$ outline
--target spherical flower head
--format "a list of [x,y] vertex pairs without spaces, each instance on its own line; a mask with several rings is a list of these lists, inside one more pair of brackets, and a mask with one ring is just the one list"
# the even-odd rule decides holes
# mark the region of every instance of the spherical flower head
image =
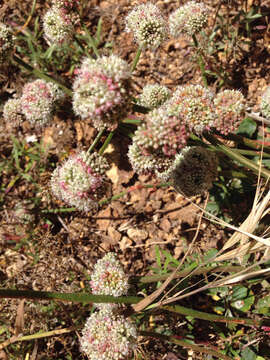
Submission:
[[245,99],[241,92],[236,90],[227,90],[229,89],[219,92],[214,99],[215,110],[217,118],[214,123],[214,127],[221,133],[226,135],[233,132],[237,129],[241,122],[245,113]]
[[128,277],[125,273],[123,268],[121,264],[114,253],[108,252],[103,258],[98,260],[94,267],[91,277],[90,285],[92,290],[92,293],[96,295],[111,295],[116,297],[126,295],[129,287],[128,282]]
[[98,207],[98,202],[103,195],[106,189],[106,184],[105,173],[109,167],[105,158],[95,153],[89,155],[83,151],[73,156],[69,157],[65,163],[61,166],[58,166],[54,171],[51,178],[51,186],[52,192],[55,196],[69,205],[75,207],[79,210],[87,212]]
[[212,187],[212,184],[217,175],[217,158],[212,152],[202,147],[186,147],[176,156],[173,164],[166,174],[163,174],[163,178],[166,177],[166,180],[170,180],[176,191],[189,197],[196,195],[200,195]]
[[15,40],[14,36],[12,34],[11,29],[4,24],[2,23],[0,23],[0,64],[2,64],[7,61],[7,60],[11,54],[14,44],[14,40]]
[[206,5],[202,3],[198,3],[195,1],[190,1],[184,5],[179,8],[170,15],[169,20],[169,24],[170,32],[173,37],[177,37],[182,34],[192,36],[201,31],[205,27],[207,26],[208,19],[209,9]]
[[139,104],[150,109],[158,108],[160,106],[166,102],[170,96],[171,93],[169,89],[165,86],[164,86],[157,84],[152,84],[154,85],[149,84],[144,87],[142,93],[139,98]]
[[158,7],[151,3],[146,3],[136,7],[127,15],[126,20],[126,32],[133,32],[135,40],[141,47],[146,48],[154,49],[160,46],[161,43],[165,41],[168,35],[168,31],[167,24],[162,15]]
[[104,313],[101,311],[92,314],[88,319],[82,332],[82,336],[80,340],[81,350],[87,355],[89,360],[124,360],[131,356],[133,352],[137,347],[136,341],[137,337],[137,331],[134,324],[123,316],[119,315]]
[[269,119],[270,119],[270,87],[269,85],[263,94],[261,100],[261,104],[260,104],[262,115]]
[[67,11],[73,11],[77,9],[79,5],[80,1],[78,0],[53,0],[52,2],[53,6],[55,6],[59,8],[63,9]]
[[29,122],[38,126],[44,126],[52,119],[55,106],[56,102],[63,97],[63,92],[54,84],[38,79],[25,85],[22,92],[21,103],[21,108],[22,112],[26,118]]
[[199,135],[205,130],[209,130],[214,124],[215,118],[216,118],[213,101],[213,94],[207,89],[200,85],[186,85],[178,87],[172,97],[167,104],[167,110],[169,114],[182,117],[191,132],[195,132]]
[[113,130],[117,127],[119,122],[127,113],[130,107],[129,86],[130,71],[126,62],[115,55],[99,58],[96,60],[90,59],[86,59],[82,62],[82,66],[77,71],[77,76],[73,85],[73,107],[75,114],[81,116],[83,119],[90,118],[97,129],[107,128],[109,130]]
[[60,45],[66,42],[70,42],[72,40],[74,29],[72,18],[67,14],[63,14],[63,11],[59,8],[54,6],[49,10],[47,11],[44,17],[43,22],[44,35],[45,39],[49,45],[55,44]]
[[17,98],[10,98],[5,104],[3,110],[3,116],[6,123],[12,127],[15,127],[22,123],[24,119],[22,112],[21,105],[21,99]]

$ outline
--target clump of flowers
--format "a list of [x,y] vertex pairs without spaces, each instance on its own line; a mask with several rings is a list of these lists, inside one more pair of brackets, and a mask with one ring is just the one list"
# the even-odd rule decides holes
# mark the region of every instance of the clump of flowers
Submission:
[[45,39],[49,45],[54,44],[60,45],[66,42],[70,42],[72,39],[74,31],[74,20],[70,14],[64,11],[60,7],[54,6],[49,10],[47,11],[44,17],[43,22],[44,35]]
[[[128,276],[126,275],[122,266],[115,254],[110,252],[106,254],[103,258],[98,260],[94,267],[91,277],[90,285],[92,290],[92,293],[96,295],[111,295],[117,297],[124,295],[126,295],[129,287],[128,280]],[[103,309],[109,309],[111,310],[119,306],[116,304],[96,304],[98,308]]]
[[169,24],[170,32],[173,37],[177,37],[182,34],[192,36],[201,31],[205,27],[207,26],[209,9],[206,5],[202,3],[198,3],[195,1],[190,1],[179,8],[170,15],[169,20]]
[[170,96],[171,93],[169,89],[165,86],[154,84],[153,85],[149,84],[144,87],[142,93],[139,98],[139,104],[148,108],[152,109],[156,108],[160,106],[166,102]]
[[136,342],[137,336],[136,326],[122,315],[117,315],[100,311],[92,314],[88,319],[82,332],[82,336],[80,340],[81,350],[87,355],[89,360],[123,360],[131,356],[137,346]]
[[130,73],[128,63],[114,54],[108,57],[104,56],[95,60],[87,58],[83,61],[81,66],[77,71],[77,76],[73,85],[74,94],[73,95],[73,107],[75,114],[80,116],[84,119],[89,118],[92,120],[94,126],[98,129],[106,128],[113,131],[118,125],[119,121],[126,115],[130,107],[129,90],[129,83]]
[[237,129],[245,114],[245,99],[241,92],[236,90],[229,90],[227,89],[218,93],[214,99],[215,110],[216,114],[216,119],[214,123],[214,127],[223,134],[227,135],[228,134],[233,132]]
[[21,105],[21,100],[18,98],[10,98],[5,104],[3,110],[3,116],[6,123],[6,124],[12,126],[10,127],[15,127],[22,123],[24,119],[22,112]]
[[11,54],[14,44],[14,37],[12,34],[11,29],[4,24],[2,23],[0,23],[0,64],[3,64]]
[[149,2],[150,3],[142,4],[136,7],[127,15],[126,20],[126,32],[133,32],[135,40],[141,47],[146,48],[154,49],[160,46],[161,43],[167,38],[168,34],[167,24],[160,11],[158,7],[153,4]]
[[180,116],[188,127],[191,132],[194,132],[200,135],[204,130],[208,130],[214,125],[215,117],[216,117],[215,112],[213,100],[213,94],[209,90],[204,87],[200,85],[185,85],[178,87],[166,106],[167,108],[167,112],[171,115]]
[[260,108],[262,113],[265,117],[270,119],[270,87],[269,85],[263,94],[261,100]]
[[147,115],[145,123],[138,127],[133,137],[133,144],[129,149],[128,153],[129,159],[135,171],[139,173],[147,172],[164,171],[171,162],[172,158],[186,145],[189,133],[185,123],[180,118],[173,115],[169,116],[165,108],[161,107],[150,112]]
[[52,192],[58,199],[62,200],[71,206],[75,207],[79,210],[87,212],[98,207],[98,202],[104,194],[106,189],[106,182],[105,173],[109,167],[105,158],[97,153],[90,154],[90,155],[83,151],[73,156],[69,157],[63,165],[56,168],[53,173],[51,179],[51,186]]
[[64,98],[64,94],[57,85],[38,79],[25,85],[22,92],[21,103],[21,110],[26,119],[31,123],[36,125],[43,126],[49,122],[52,118],[56,103]]
[[51,183],[51,188],[53,193],[58,199],[62,200],[71,206],[75,206],[79,210],[87,212],[98,207],[98,202],[104,194],[106,189],[106,183],[105,172],[108,170],[109,166],[106,159],[102,156],[96,153],[88,155],[86,151],[83,151],[73,156],[69,157],[63,165],[56,168],[52,174]]
[[217,175],[217,165],[218,165],[216,156],[210,151],[202,147],[185,147],[180,154],[176,155],[174,162],[169,169],[159,177],[164,181],[171,181],[174,188],[180,193],[189,197],[202,194],[213,186],[212,184]]

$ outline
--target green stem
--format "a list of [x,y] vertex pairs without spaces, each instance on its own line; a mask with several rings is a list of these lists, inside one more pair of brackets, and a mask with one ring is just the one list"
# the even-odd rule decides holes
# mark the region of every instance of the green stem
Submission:
[[101,138],[103,134],[105,129],[101,129],[97,135],[93,142],[89,148],[87,152],[87,155],[89,155],[93,150]]
[[83,52],[85,51],[85,50],[81,42],[76,35],[75,33],[73,37],[75,41]]
[[[250,150],[238,149],[234,149],[234,151],[238,152],[243,155],[254,156],[260,156],[260,152],[258,151]],[[269,158],[270,158],[270,154],[264,153],[263,152],[262,157]]]
[[88,37],[89,43],[90,43],[89,46],[92,47],[93,50],[96,56],[96,57],[100,57],[98,50],[96,46],[95,40],[93,38],[86,27],[84,26],[82,26]]
[[66,208],[54,209],[47,209],[41,210],[41,213],[60,213],[71,212],[76,211],[78,210],[74,207],[70,208]]
[[122,123],[127,124],[133,124],[137,125],[141,124],[141,120],[139,119],[131,119],[127,118],[127,119],[122,120]]
[[140,46],[137,51],[131,67],[131,71],[132,73],[135,69],[137,65],[142,51],[142,47]]
[[150,109],[140,105],[134,103],[133,105],[132,103],[133,108],[133,112],[139,112],[137,113],[147,114],[150,110]]
[[102,146],[99,151],[99,155],[102,155],[109,144],[115,132],[116,131],[111,131],[113,132],[110,132],[103,145]]
[[229,324],[230,323],[249,326],[254,326],[259,327],[263,324],[261,320],[250,319],[244,318],[235,318],[222,316],[203,312],[184,307],[179,305],[169,306],[165,305],[167,306],[161,306],[161,309],[165,310],[182,315],[189,316],[191,316],[197,319],[205,320],[213,322],[221,322]]
[[232,159],[238,162],[247,168],[248,168],[257,174],[261,174],[264,178],[269,179],[270,177],[270,171],[269,171],[264,168],[259,166],[252,161],[248,159],[236,152],[232,149],[223,144],[216,138],[212,135],[208,133],[204,133],[203,135],[207,141],[208,140],[212,145],[214,145],[216,149],[222,152]]
[[192,36],[192,37],[194,45],[195,49],[196,47],[198,58],[198,62],[201,72],[203,80],[204,85],[207,89],[208,86],[206,74],[205,69],[205,65],[202,56],[199,52],[198,46],[198,42],[196,37],[194,33]]
[[154,332],[142,331],[138,333],[143,336],[153,337],[156,338],[170,342],[192,350],[195,352],[204,353],[217,357],[219,359],[227,360],[231,360],[233,359],[225,355],[220,352],[206,347],[205,345],[201,346],[193,344],[184,340],[181,340],[172,335],[168,336]]
[[34,68],[15,55],[13,55],[13,60],[28,71],[32,73],[39,78],[43,79],[47,81],[52,82],[58,85],[67,95],[72,96],[73,92],[54,78],[49,75],[44,73],[39,70]]
[[4,289],[0,289],[0,298],[25,298],[35,300],[33,299],[46,300],[57,300],[74,302],[85,303],[113,303],[134,304],[138,303],[143,298],[139,297],[132,296],[124,297],[126,296],[117,297],[106,295],[93,295],[90,293],[66,293],[50,292],[40,291],[26,290]]

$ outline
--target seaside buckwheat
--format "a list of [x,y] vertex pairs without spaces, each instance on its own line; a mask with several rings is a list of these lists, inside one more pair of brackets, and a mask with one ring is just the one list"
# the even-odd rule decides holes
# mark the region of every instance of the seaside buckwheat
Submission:
[[269,85],[265,91],[262,96],[260,105],[261,111],[263,115],[264,116],[269,119],[270,119],[270,87]]
[[173,163],[166,173],[161,174],[161,179],[167,181],[171,181],[174,188],[179,192],[189,197],[202,194],[207,190],[211,188],[214,181],[217,175],[217,165],[218,165],[216,156],[210,151],[202,147],[187,147],[182,150],[180,154],[176,155],[175,159]]
[[167,24],[160,11],[158,7],[153,4],[149,2],[148,3],[140,5],[136,7],[127,15],[126,20],[126,32],[133,32],[135,40],[142,48],[146,48],[155,49],[161,45],[161,43],[165,41],[168,36],[168,31]]
[[11,127],[15,127],[19,125],[23,122],[24,118],[22,113],[21,104],[21,100],[18,98],[12,98],[7,101],[6,102],[3,109],[3,117],[7,125]]
[[89,155],[83,151],[73,156],[69,157],[63,165],[56,168],[53,173],[51,179],[51,185],[52,193],[59,199],[70,205],[75,207],[79,210],[87,212],[98,207],[98,202],[104,194],[106,189],[106,184],[105,171],[107,171],[109,167],[106,159],[102,156],[95,153]]
[[12,34],[11,29],[4,24],[5,23],[0,23],[0,64],[2,64],[6,62],[11,54],[12,50],[14,46],[14,41],[15,39],[13,35]]
[[90,118],[96,128],[100,130],[106,128],[113,131],[118,125],[119,121],[126,115],[130,108],[129,89],[129,84],[130,72],[127,62],[114,55],[108,57],[104,56],[95,60],[88,58],[84,59],[81,66],[77,71],[77,76],[73,85],[73,107],[75,114],[85,119]]
[[233,132],[237,129],[245,114],[245,99],[241,92],[236,90],[230,90],[226,89],[217,94],[214,100],[215,109],[216,115],[216,119],[214,123],[214,127],[223,134],[227,135],[228,134]]
[[190,1],[176,10],[170,15],[169,20],[169,24],[170,32],[173,37],[177,37],[182,34],[192,36],[201,31],[207,24],[208,20],[209,8],[205,4],[194,1]]
[[80,340],[81,350],[87,355],[89,360],[123,360],[129,358],[137,347],[137,331],[135,325],[129,320],[120,315],[116,315],[112,313],[98,311],[100,312],[93,313],[88,319],[82,332],[82,336]]
[[170,96],[171,93],[169,89],[165,86],[164,86],[157,84],[152,84],[154,85],[149,84],[144,87],[142,93],[139,97],[139,104],[150,109],[152,109],[156,108],[160,106],[166,102]]

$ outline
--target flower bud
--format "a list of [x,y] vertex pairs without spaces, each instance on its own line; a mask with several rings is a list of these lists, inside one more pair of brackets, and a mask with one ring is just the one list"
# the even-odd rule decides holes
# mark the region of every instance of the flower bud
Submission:
[[158,108],[160,106],[165,103],[168,99],[171,93],[169,89],[165,86],[160,85],[156,84],[152,85],[148,84],[150,85],[146,85],[143,89],[143,91],[139,98],[139,104],[150,109]]

